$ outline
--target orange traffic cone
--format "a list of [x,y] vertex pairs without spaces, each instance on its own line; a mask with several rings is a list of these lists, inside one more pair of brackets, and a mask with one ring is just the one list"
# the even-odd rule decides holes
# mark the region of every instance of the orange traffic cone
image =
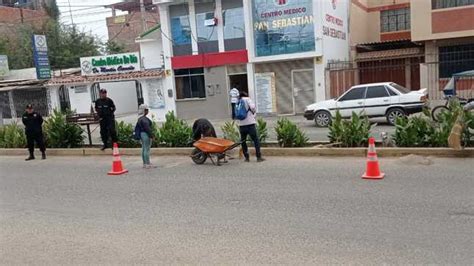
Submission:
[[108,172],[108,175],[119,175],[124,174],[128,172],[128,170],[123,168],[123,167],[119,152],[118,145],[119,144],[115,143],[113,145],[113,161],[112,170]]
[[375,149],[375,140],[372,136],[370,139],[369,137],[369,145],[367,157],[367,162],[366,171],[362,177],[362,178],[367,179],[383,179],[385,175],[384,173],[380,172],[379,164],[377,156]]

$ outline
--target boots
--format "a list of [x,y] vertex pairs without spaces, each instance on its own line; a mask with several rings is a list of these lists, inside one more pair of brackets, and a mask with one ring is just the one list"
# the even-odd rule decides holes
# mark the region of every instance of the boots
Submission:
[[45,152],[42,152],[42,160],[45,160],[46,159],[46,155]]
[[30,152],[30,153],[29,157],[24,160],[26,161],[34,160],[35,159],[34,154]]

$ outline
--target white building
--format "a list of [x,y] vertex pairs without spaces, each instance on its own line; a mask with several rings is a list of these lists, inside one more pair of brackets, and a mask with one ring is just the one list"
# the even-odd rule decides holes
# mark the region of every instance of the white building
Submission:
[[190,119],[201,117],[214,118],[223,118],[230,117],[228,90],[235,85],[256,100],[259,113],[291,114],[302,113],[306,105],[326,98],[326,91],[325,69],[329,61],[349,61],[348,15],[349,5],[347,0],[205,0],[185,0],[181,1],[155,0],[160,9],[161,35],[163,42],[164,62],[167,75],[165,81],[167,88],[173,88],[176,101],[176,110],[179,117]]

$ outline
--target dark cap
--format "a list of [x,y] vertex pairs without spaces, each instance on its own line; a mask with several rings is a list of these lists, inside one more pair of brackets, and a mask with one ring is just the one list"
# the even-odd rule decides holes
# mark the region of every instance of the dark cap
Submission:
[[32,104],[27,104],[26,107],[26,109],[32,109],[33,108]]
[[100,89],[100,93],[107,93],[107,90],[105,89]]

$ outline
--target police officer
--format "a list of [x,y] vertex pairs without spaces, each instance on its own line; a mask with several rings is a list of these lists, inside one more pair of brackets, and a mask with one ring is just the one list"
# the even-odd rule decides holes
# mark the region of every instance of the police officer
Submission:
[[95,105],[95,109],[99,116],[100,120],[100,132],[103,143],[101,150],[105,150],[108,146],[109,137],[111,138],[113,143],[117,142],[117,136],[115,126],[115,122],[114,113],[116,109],[115,105],[112,99],[107,97],[107,90],[101,88],[100,93],[100,98],[96,100]]
[[25,132],[26,134],[29,153],[29,157],[25,160],[27,161],[35,159],[34,154],[35,141],[42,153],[42,160],[46,159],[44,139],[42,129],[43,120],[42,116],[33,110],[33,106],[29,103],[26,107],[26,110],[22,117],[22,121],[25,126]]

